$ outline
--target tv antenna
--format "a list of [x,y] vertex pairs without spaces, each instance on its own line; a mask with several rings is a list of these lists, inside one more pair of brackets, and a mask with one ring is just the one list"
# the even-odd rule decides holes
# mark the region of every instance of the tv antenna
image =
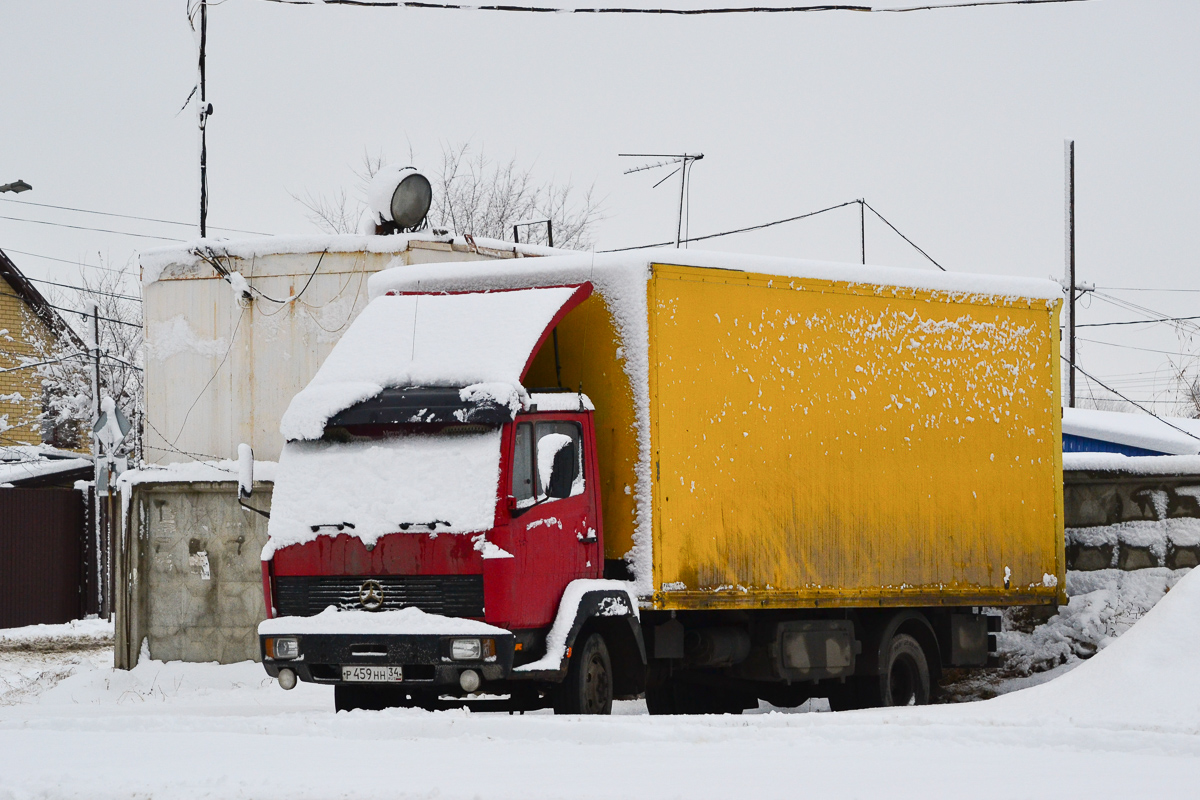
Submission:
[[658,162],[643,165],[626,170],[623,174],[628,174],[660,168],[676,164],[676,168],[655,184],[652,188],[656,188],[677,173],[681,174],[677,229],[675,240],[675,247],[679,249],[683,236],[683,226],[685,202],[690,184],[690,175],[691,169],[695,162],[704,158],[703,154],[619,154],[619,157],[624,157],[664,159]]

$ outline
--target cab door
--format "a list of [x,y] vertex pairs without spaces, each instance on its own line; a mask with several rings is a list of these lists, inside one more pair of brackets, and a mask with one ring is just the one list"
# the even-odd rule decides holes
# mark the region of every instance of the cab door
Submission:
[[550,414],[517,419],[513,442],[509,540],[514,548],[515,605],[513,627],[543,627],[551,624],[566,585],[572,580],[602,575],[603,559],[599,549],[599,518],[594,481],[588,480],[588,442],[582,415]]

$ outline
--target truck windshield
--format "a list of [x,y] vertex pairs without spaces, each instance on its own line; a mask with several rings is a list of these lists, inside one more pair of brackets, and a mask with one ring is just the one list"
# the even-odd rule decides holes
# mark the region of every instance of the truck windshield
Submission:
[[500,429],[480,426],[443,426],[418,432],[394,430],[381,435],[363,437],[347,434],[315,441],[288,441],[281,454],[275,481],[268,532],[276,548],[313,539],[322,534],[345,533],[371,542],[383,534],[406,531],[412,533],[460,533],[484,531],[493,527],[499,477]]

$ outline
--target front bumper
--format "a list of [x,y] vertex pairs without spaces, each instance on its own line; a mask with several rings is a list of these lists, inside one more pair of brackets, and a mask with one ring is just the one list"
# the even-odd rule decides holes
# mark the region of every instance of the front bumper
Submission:
[[[292,669],[301,681],[332,685],[343,685],[341,667],[346,666],[397,666],[403,669],[403,682],[374,685],[406,686],[412,689],[458,689],[461,673],[468,669],[475,670],[485,682],[502,681],[510,676],[513,663],[515,637],[511,635],[466,636],[460,635],[424,635],[286,634],[275,633],[260,636],[260,656],[268,674],[276,678],[282,668]],[[451,658],[451,641],[470,638],[494,639],[494,655],[478,660],[459,660]],[[284,637],[298,639],[300,652],[296,658],[276,659],[267,657],[266,639]],[[372,685],[357,683],[347,685]]]

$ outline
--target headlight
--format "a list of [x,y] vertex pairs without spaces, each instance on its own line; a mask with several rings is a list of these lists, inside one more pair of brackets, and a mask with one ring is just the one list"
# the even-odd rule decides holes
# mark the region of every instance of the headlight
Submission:
[[451,644],[451,657],[456,660],[480,660],[482,656],[482,644],[480,639],[454,639]]
[[269,658],[278,659],[293,659],[299,656],[298,639],[287,636],[286,638],[268,638],[266,641],[266,654]]
[[482,660],[494,656],[495,652],[495,644],[493,639],[483,639],[471,638],[469,639],[455,639],[451,641],[451,657],[456,660]]

